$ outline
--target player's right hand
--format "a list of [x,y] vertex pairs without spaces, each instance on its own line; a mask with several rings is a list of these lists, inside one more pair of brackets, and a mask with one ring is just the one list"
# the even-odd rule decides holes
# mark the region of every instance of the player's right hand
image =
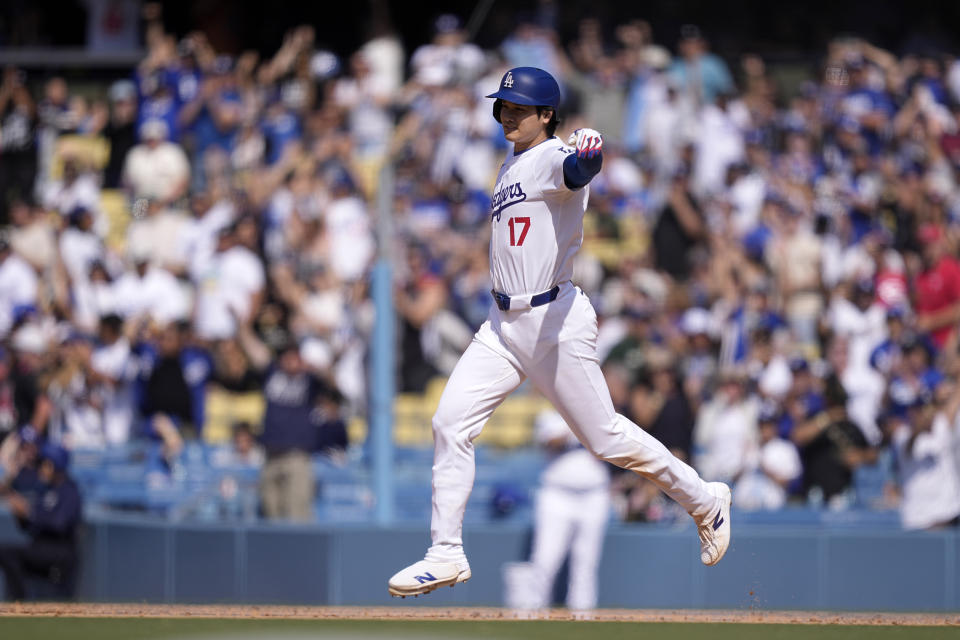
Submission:
[[569,138],[567,143],[576,148],[577,156],[581,158],[591,158],[599,154],[602,148],[602,136],[598,131],[588,128],[582,128],[574,131]]

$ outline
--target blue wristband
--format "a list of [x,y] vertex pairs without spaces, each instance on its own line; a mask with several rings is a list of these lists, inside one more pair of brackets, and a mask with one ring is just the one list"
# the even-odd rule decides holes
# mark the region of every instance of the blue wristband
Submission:
[[602,165],[602,152],[598,151],[593,157],[587,158],[580,158],[575,152],[568,155],[564,160],[563,167],[565,184],[569,189],[573,190],[581,188],[590,182],[594,176],[598,174]]

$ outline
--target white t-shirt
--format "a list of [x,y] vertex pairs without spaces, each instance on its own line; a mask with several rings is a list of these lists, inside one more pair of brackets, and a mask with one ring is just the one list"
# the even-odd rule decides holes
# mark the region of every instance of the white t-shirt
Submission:
[[948,419],[942,412],[935,416],[930,432],[919,434],[915,440],[911,455],[906,451],[911,433],[909,427],[901,426],[894,435],[894,445],[899,459],[902,487],[901,517],[904,528],[921,529],[952,520],[960,514],[960,479],[953,455],[953,437]]
[[61,181],[50,184],[43,195],[43,203],[45,208],[54,210],[65,216],[69,215],[76,207],[83,207],[92,213],[94,221],[94,230],[99,235],[104,236],[109,228],[109,222],[100,207],[100,186],[96,177],[89,173],[79,175],[71,184],[67,185]]
[[234,314],[245,318],[251,311],[251,297],[262,289],[265,283],[265,274],[259,258],[246,248],[238,246],[214,255],[209,261],[197,284],[196,330],[199,336],[205,339],[222,339],[231,337],[237,332]]
[[180,261],[187,265],[191,277],[195,278],[204,271],[215,254],[219,232],[230,225],[233,221],[236,213],[234,205],[228,200],[222,200],[213,204],[210,208],[202,217],[190,220],[181,228],[180,237],[178,243],[180,250]]
[[733,209],[732,221],[734,234],[740,238],[756,227],[767,191],[767,181],[760,172],[752,172],[737,180],[730,189],[730,198]]
[[763,394],[770,397],[779,399],[783,397],[789,392],[793,378],[792,373],[784,356],[777,354],[771,360],[761,371],[758,381],[758,387]]
[[750,451],[755,451],[758,438],[758,404],[755,399],[751,398],[732,404],[724,397],[718,396],[702,408],[694,429],[695,455],[695,466],[706,480],[730,481],[748,466]]
[[347,197],[334,200],[326,210],[324,220],[329,237],[330,257],[330,266],[339,279],[350,282],[360,278],[373,258],[375,247],[370,229],[369,218],[363,201],[356,197]]
[[544,487],[560,488],[579,491],[602,488],[609,486],[609,474],[604,464],[583,447],[558,412],[551,410],[544,410],[536,416],[534,424],[534,439],[540,446],[559,438],[565,439],[566,449],[552,458],[541,475],[541,482]]
[[778,481],[787,482],[799,477],[802,472],[802,464],[795,446],[790,442],[778,438],[774,438],[761,446],[759,451],[751,452],[749,466],[751,470],[740,477],[735,488],[735,504],[740,508],[750,510],[764,509],[775,510],[783,507],[787,497],[786,490]]
[[441,45],[430,43],[417,48],[410,59],[415,82],[431,86],[441,86],[453,81],[461,82],[475,78],[481,73],[486,63],[486,59],[482,50],[472,43],[463,43],[455,46]]
[[117,308],[116,299],[116,291],[113,284],[104,281],[92,282],[85,280],[79,282],[75,282],[72,288],[74,320],[80,328],[91,332],[95,331],[102,316],[116,312]]
[[14,251],[26,259],[40,271],[48,267],[52,264],[57,251],[57,244],[55,230],[46,218],[35,220],[29,224],[21,227],[13,227],[10,231],[10,244]]
[[36,303],[38,284],[36,272],[24,259],[12,252],[0,266],[0,335],[6,335],[12,325],[14,308],[20,305],[31,305]]
[[102,420],[100,412],[89,400],[92,390],[86,378],[78,373],[65,382],[54,382],[48,390],[55,408],[51,426],[54,434],[58,435],[65,446],[70,449],[102,449],[106,442],[104,436]]
[[181,241],[186,227],[192,223],[192,219],[183,212],[171,209],[165,209],[143,221],[141,232],[145,231],[149,233],[149,240],[145,246],[149,246],[151,250],[150,254],[153,262],[157,264],[176,271],[183,267],[188,266]]
[[574,150],[553,137],[517,155],[510,154],[500,169],[491,201],[491,218],[490,265],[492,282],[496,291],[513,296],[540,294],[573,277],[573,258],[581,246],[583,235],[583,218],[589,194],[589,185],[572,192],[564,183],[563,160]]
[[116,384],[112,386],[106,385],[100,390],[104,400],[103,415],[103,428],[106,442],[111,445],[124,444],[129,438],[130,430],[134,417],[134,400],[130,383],[135,374],[135,368],[130,355],[130,345],[124,337],[109,345],[101,345],[94,350],[91,356],[91,365],[93,370],[114,380]]
[[346,319],[345,308],[345,299],[341,290],[336,287],[324,290],[311,292],[302,302],[301,310],[311,323],[327,328],[332,333],[339,329],[344,323]]
[[869,365],[856,367],[851,365],[845,369],[840,377],[842,385],[848,396],[846,408],[851,421],[855,423],[860,429],[867,441],[873,446],[879,445],[882,437],[877,421],[886,388],[886,379]]
[[849,339],[849,361],[851,366],[857,368],[869,366],[870,355],[875,347],[886,338],[886,311],[878,304],[873,304],[864,311],[845,298],[837,298],[832,302],[828,312],[828,320],[831,330],[839,337],[845,337]]
[[124,180],[132,187],[134,198],[147,197],[162,200],[168,200],[172,197],[174,190],[188,178],[190,166],[186,154],[176,143],[163,142],[153,149],[144,144],[137,145],[128,152],[124,167]]
[[647,142],[647,147],[657,166],[662,170],[672,170],[677,160],[678,150],[683,143],[682,110],[678,103],[664,100],[658,102],[649,108],[645,116],[644,131],[644,138]]
[[151,266],[142,278],[134,271],[127,272],[113,283],[114,302],[117,313],[125,317],[129,317],[144,313],[160,324],[186,319],[189,315],[189,300],[176,278],[168,271],[159,267]]
[[76,283],[87,281],[89,268],[94,261],[103,258],[103,245],[99,237],[91,232],[84,232],[74,228],[68,228],[63,231],[60,237],[59,247],[62,260],[72,282]]
[[694,163],[692,181],[697,193],[710,194],[723,190],[727,168],[734,162],[743,157],[744,151],[743,136],[727,112],[714,105],[706,105],[700,111],[699,118],[700,130],[697,139],[697,155]]

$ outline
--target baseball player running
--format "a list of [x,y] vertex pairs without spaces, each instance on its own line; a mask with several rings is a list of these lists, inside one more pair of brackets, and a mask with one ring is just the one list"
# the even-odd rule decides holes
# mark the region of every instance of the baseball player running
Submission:
[[472,573],[463,547],[462,528],[465,507],[474,482],[475,464],[473,442],[496,407],[527,378],[549,399],[587,450],[597,457],[644,476],[686,509],[697,523],[703,564],[715,565],[729,547],[731,491],[725,483],[705,483],[692,468],[673,456],[661,443],[615,411],[597,358],[597,316],[585,293],[571,283],[574,257],[582,242],[582,222],[588,199],[588,184],[602,165],[602,137],[596,130],[577,129],[565,145],[553,135],[558,125],[559,87],[552,75],[535,67],[517,67],[504,74],[498,91],[486,97],[495,99],[492,112],[514,149],[501,167],[491,202],[490,264],[495,305],[451,374],[433,420],[435,447],[432,484],[432,544],[423,559],[393,575],[387,586],[393,596],[417,595],[469,580]]

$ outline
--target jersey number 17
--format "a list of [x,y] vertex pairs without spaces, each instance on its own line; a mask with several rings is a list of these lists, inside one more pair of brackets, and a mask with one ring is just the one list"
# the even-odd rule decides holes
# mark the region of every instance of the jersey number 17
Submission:
[[[531,224],[530,217],[511,217],[508,222],[510,234],[510,246],[522,246],[523,244]],[[520,227],[519,238],[517,236],[517,227]]]

